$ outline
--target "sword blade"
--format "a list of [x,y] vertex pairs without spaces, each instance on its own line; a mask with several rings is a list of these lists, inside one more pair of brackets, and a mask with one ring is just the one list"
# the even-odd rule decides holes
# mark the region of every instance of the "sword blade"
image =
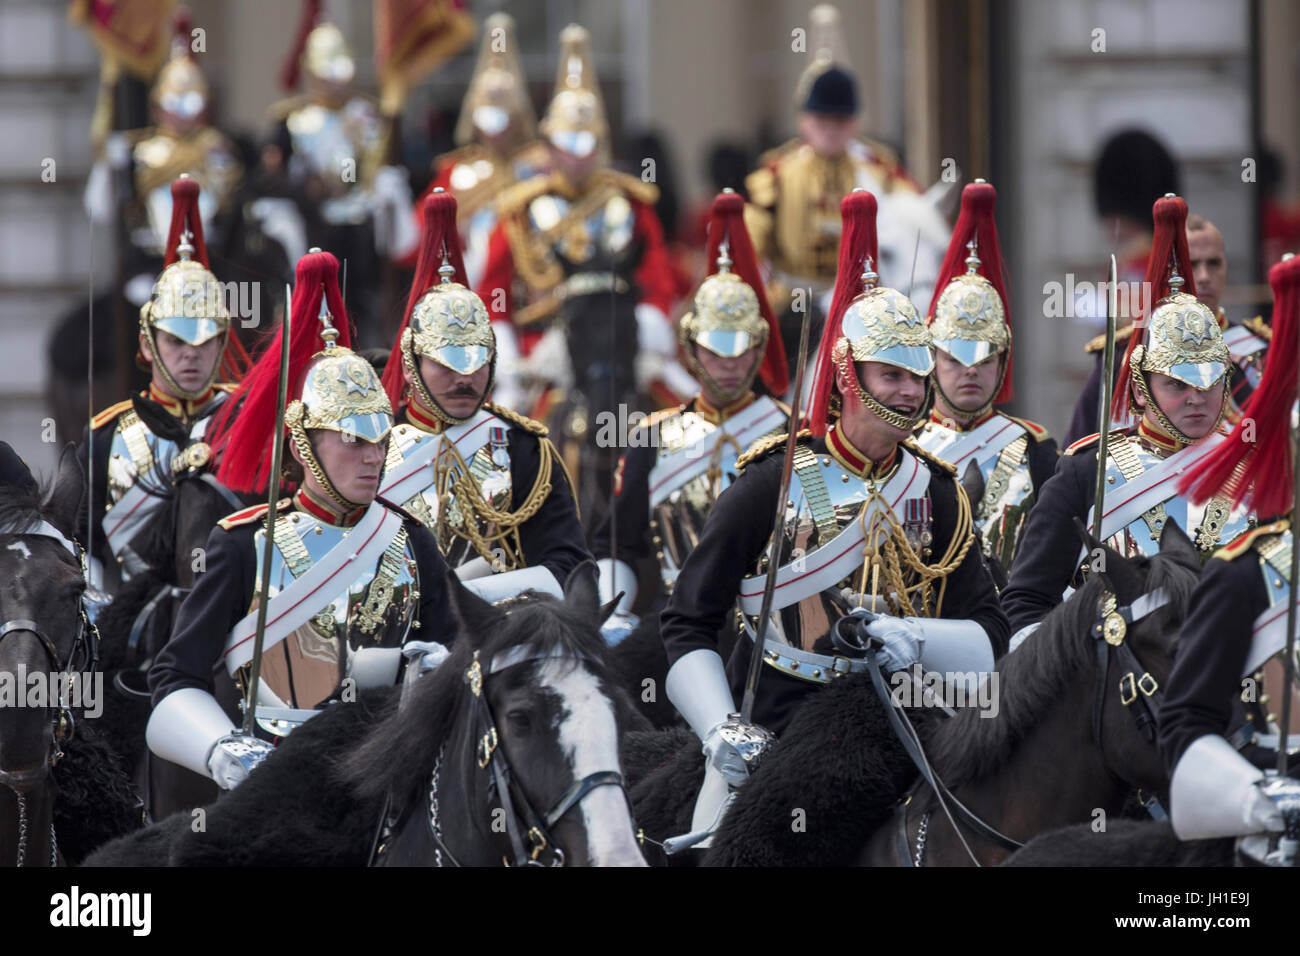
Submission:
[[287,283],[284,313],[282,319],[282,344],[279,373],[277,405],[270,478],[268,484],[268,507],[264,531],[265,535],[255,636],[242,725],[243,733],[250,736],[255,733],[258,690],[267,616],[274,523],[277,517],[284,438],[284,423],[287,400],[291,321],[291,293]]
[[1105,340],[1103,358],[1101,400],[1098,419],[1100,440],[1098,445],[1095,494],[1094,501],[1093,533],[1100,539],[1104,509],[1105,477],[1109,443],[1111,405],[1113,397],[1115,357],[1115,342],[1117,319],[1117,263],[1113,253],[1110,258],[1110,264],[1107,293],[1107,310]]
[[769,550],[767,572],[752,654],[749,665],[741,708],[741,720],[747,723],[751,722],[756,688],[761,671],[765,638],[769,620],[779,562],[780,540],[780,528],[784,517],[791,479],[795,445],[799,429],[801,395],[807,357],[811,308],[807,308],[803,314],[790,419],[787,434],[782,474]]

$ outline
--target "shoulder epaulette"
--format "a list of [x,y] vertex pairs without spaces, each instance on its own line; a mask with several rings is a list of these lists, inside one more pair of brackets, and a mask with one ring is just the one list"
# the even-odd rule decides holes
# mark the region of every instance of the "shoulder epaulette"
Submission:
[[[265,518],[268,506],[264,504],[259,504],[236,512],[221,519],[216,523],[223,529],[228,531],[236,527],[252,523]],[[292,507],[292,498],[282,498],[277,503],[277,511],[283,511]]]
[[305,94],[282,99],[273,103],[267,107],[267,117],[273,121],[285,120],[291,113],[312,103],[311,98]]
[[[1090,354],[1104,350],[1106,335],[1103,333],[1090,340],[1085,346],[1085,352]],[[1115,342],[1117,346],[1126,342],[1131,337],[1133,329],[1131,325],[1116,330],[1115,336]]]
[[914,455],[943,470],[956,478],[957,471],[954,465],[938,457],[920,446],[913,438],[909,437],[902,442],[903,446]]
[[213,387],[217,390],[230,394],[236,391],[238,387],[238,383],[215,383]]
[[470,143],[452,150],[437,157],[433,162],[435,174],[451,165],[466,162],[471,162],[488,154],[487,149],[478,143]]
[[1221,560],[1230,561],[1247,552],[1258,538],[1264,535],[1281,533],[1287,531],[1290,527],[1290,519],[1284,519],[1246,531],[1231,542],[1214,552],[1212,556]]
[[1241,324],[1260,338],[1267,342],[1271,342],[1272,334],[1272,329],[1259,315],[1245,320]]
[[636,427],[638,429],[647,429],[656,426],[681,413],[685,410],[685,405],[678,405],[657,410],[646,416],[643,420],[639,421]]
[[[749,446],[736,460],[736,467],[738,472],[744,469],[747,465],[786,443],[789,432],[761,437]],[[811,437],[811,432],[807,428],[798,432],[796,438]]]
[[539,421],[534,420],[503,406],[488,402],[483,406],[492,414],[519,427],[524,430],[540,436],[547,436],[550,430]]
[[652,205],[658,201],[659,195],[659,189],[655,184],[644,182],[640,178],[615,170],[607,169],[601,171],[600,178],[627,193],[634,200],[647,205]]
[[1007,415],[1006,417],[1024,427],[1029,434],[1034,438],[1035,442],[1041,442],[1050,438],[1050,434],[1047,429],[1043,426],[1030,420]]
[[553,185],[552,174],[543,173],[512,185],[501,192],[497,199],[496,208],[499,216],[510,216],[520,211],[536,198],[551,190]]
[[898,153],[888,145],[878,140],[859,136],[858,140],[869,150],[871,157],[877,164],[903,172],[903,168]]
[[775,165],[788,154],[803,145],[804,141],[799,138],[792,138],[784,143],[766,151],[759,156],[758,161],[759,168],[765,168]]
[[775,205],[777,198],[777,182],[774,170],[769,167],[765,166],[749,174],[745,180],[745,186],[750,202],[759,207],[769,208]]
[[96,430],[113,421],[120,415],[132,407],[132,401],[128,399],[115,404],[103,410],[92,418],[90,423],[91,431]]
[[1063,454],[1069,456],[1086,449],[1099,442],[1100,438],[1100,433],[1095,433],[1078,440],[1068,447]]

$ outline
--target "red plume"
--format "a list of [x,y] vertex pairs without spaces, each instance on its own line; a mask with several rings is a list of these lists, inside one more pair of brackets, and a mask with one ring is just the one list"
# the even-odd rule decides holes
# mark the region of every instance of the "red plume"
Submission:
[[814,436],[825,436],[829,424],[828,417],[831,392],[835,385],[835,370],[831,355],[836,341],[841,336],[843,315],[852,301],[862,290],[860,277],[864,270],[864,260],[870,257],[874,266],[878,258],[876,223],[877,199],[870,191],[858,189],[847,195],[841,203],[842,226],[837,275],[830,311],[822,334],[810,397],[809,424]]
[[[961,209],[935,288],[929,308],[927,321],[932,323],[938,299],[951,280],[966,273],[967,244],[973,237],[978,243],[977,255],[981,262],[979,272],[992,284],[1002,301],[1008,327],[1011,325],[1007,283],[994,214],[997,192],[990,183],[976,182],[968,185],[963,189]],[[994,404],[1000,404],[1013,399],[1012,356],[1009,348],[1005,373],[1000,390],[994,398]]]
[[287,91],[292,91],[297,88],[299,81],[300,62],[309,34],[314,28],[319,17],[321,4],[319,0],[304,0],[301,18],[287,57],[281,68],[280,81],[282,88]]
[[194,250],[192,258],[206,268],[210,268],[198,203],[200,191],[199,183],[187,175],[183,175],[173,182],[171,189],[173,200],[172,215],[165,248],[164,268],[179,260],[177,252],[182,232],[188,229],[192,236],[191,240]]
[[1169,295],[1170,261],[1176,262],[1178,272],[1184,281],[1183,292],[1195,296],[1196,292],[1191,266],[1186,230],[1187,206],[1183,198],[1168,195],[1156,201],[1153,208],[1154,226],[1153,245],[1148,260],[1141,300],[1142,309],[1134,319],[1132,333],[1122,360],[1112,402],[1112,416],[1118,419],[1137,411],[1131,407],[1131,377],[1129,359],[1138,345],[1144,344],[1147,323],[1158,302]]
[[763,381],[773,395],[782,396],[790,387],[786,355],[778,322],[767,298],[753,245],[743,219],[745,202],[741,196],[731,191],[726,191],[715,197],[708,227],[706,255],[710,276],[717,271],[717,261],[722,243],[727,240],[732,263],[730,270],[750,286],[757,296],[760,312],[768,326],[768,339],[760,370]]
[[[283,325],[237,390],[227,400],[212,425],[213,448],[222,454],[217,476],[223,485],[238,492],[265,493],[268,487],[278,394],[280,361],[283,339]],[[300,396],[305,375],[312,358],[323,347],[319,314],[322,295],[326,297],[334,326],[338,331],[337,346],[351,347],[349,325],[338,282],[339,264],[331,253],[312,252],[298,260],[291,306],[291,326],[288,395],[290,401]]]
[[1300,256],[1274,265],[1268,274],[1274,295],[1272,335],[1262,379],[1248,401],[1241,418],[1225,442],[1204,457],[1181,479],[1178,490],[1199,503],[1219,493],[1231,496],[1234,506],[1246,501],[1262,520],[1283,515],[1293,508],[1293,463],[1291,455],[1290,419],[1297,386],[1297,346],[1300,342]]
[[[178,249],[182,232],[188,230],[191,235],[190,241],[194,251],[191,258],[210,270],[201,217],[198,204],[200,189],[197,181],[185,174],[173,182],[171,191],[173,199],[172,216],[165,248],[164,269],[179,260]],[[252,361],[232,328],[227,337],[227,342],[219,363],[217,377],[220,382],[238,382],[247,372]]]
[[174,18],[174,32],[172,42],[173,57],[178,52],[188,57],[191,53],[191,44],[193,24],[193,16],[186,6],[177,7]]
[[401,339],[416,305],[426,292],[440,282],[438,271],[445,253],[454,270],[453,281],[469,288],[457,227],[457,202],[452,194],[437,189],[424,199],[422,240],[418,255],[415,273],[403,319],[382,377],[382,382],[396,413],[399,408],[405,387],[400,347]]

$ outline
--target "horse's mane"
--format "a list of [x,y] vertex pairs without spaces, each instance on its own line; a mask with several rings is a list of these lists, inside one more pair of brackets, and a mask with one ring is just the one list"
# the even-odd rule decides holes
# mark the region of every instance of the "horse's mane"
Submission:
[[[54,479],[42,481],[38,479],[37,488],[0,484],[0,528],[24,527],[41,520],[47,520],[59,528],[72,528],[76,515],[60,513],[57,496],[52,495]],[[46,504],[47,497],[51,503]]]
[[[1076,686],[1082,675],[1092,674],[1095,666],[1095,651],[1091,634],[1104,581],[1094,575],[1065,602],[1052,610],[1025,644],[998,662],[1000,700],[997,719],[981,718],[979,708],[963,707],[955,718],[940,723],[929,742],[930,757],[936,770],[950,788],[997,772],[1046,713]],[[1142,624],[1164,628],[1184,616],[1200,574],[1169,554],[1159,553],[1147,560],[1146,592],[1164,588],[1170,601]]]
[[484,635],[459,635],[453,642],[450,656],[435,671],[419,679],[402,709],[395,708],[365,736],[361,744],[341,761],[337,771],[361,798],[371,798],[391,793],[399,802],[422,785],[468,691],[465,674],[477,649],[486,681],[492,660],[501,652],[526,646],[533,655],[587,660],[606,684],[610,684],[605,645],[593,621],[576,608],[547,594],[529,591],[498,606],[509,613],[503,624]]

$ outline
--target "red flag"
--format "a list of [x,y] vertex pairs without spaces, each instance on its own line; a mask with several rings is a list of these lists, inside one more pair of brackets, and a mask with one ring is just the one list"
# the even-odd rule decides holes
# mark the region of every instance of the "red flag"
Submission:
[[381,112],[388,116],[397,115],[409,90],[445,60],[466,48],[474,40],[476,29],[472,17],[464,10],[462,0],[374,0],[375,65],[379,81]]

